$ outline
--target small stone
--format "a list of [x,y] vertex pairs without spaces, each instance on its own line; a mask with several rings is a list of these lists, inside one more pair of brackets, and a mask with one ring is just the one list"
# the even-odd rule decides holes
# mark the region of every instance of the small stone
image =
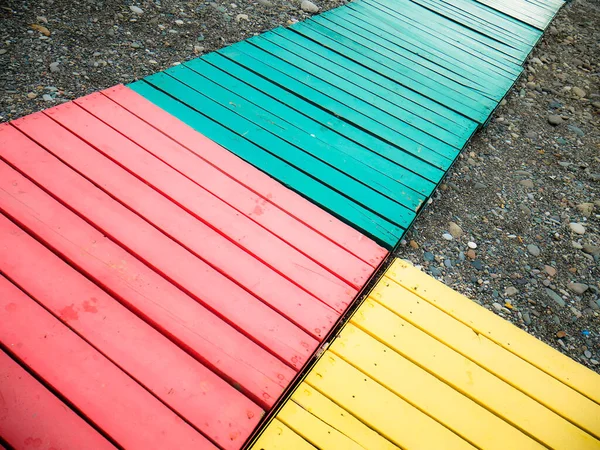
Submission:
[[492,305],[496,311],[502,311],[502,305],[500,303],[494,302]]
[[175,24],[179,26],[180,26],[184,25],[184,21],[180,19],[176,20],[175,19]]
[[524,321],[526,325],[530,325],[532,323],[531,316],[528,312],[523,312],[522,315],[523,321]]
[[249,16],[245,14],[238,14],[235,19],[237,23],[243,20],[247,21],[249,20]]
[[475,249],[477,248],[477,244],[475,242],[469,241],[468,244],[467,244],[470,249]]
[[412,240],[409,242],[409,246],[414,249],[418,249],[419,247],[418,243],[416,241]]
[[571,91],[575,96],[579,98],[583,98],[586,97],[586,92],[582,89],[578,87],[574,87]]
[[556,275],[557,271],[554,267],[547,265],[544,266],[544,270],[550,277],[554,277]]
[[139,15],[143,14],[143,10],[137,6],[132,5],[128,7],[131,9],[130,10],[135,14]]
[[454,240],[452,235],[448,233],[444,233],[442,236],[445,240],[450,241]]
[[590,359],[590,363],[594,365],[596,365],[600,364],[600,362],[594,359]]
[[573,223],[573,222],[569,224],[570,229],[575,233],[581,235],[585,234],[586,230],[584,226],[580,223]]
[[130,45],[132,48],[137,49],[141,48],[141,44],[138,42],[132,42]]
[[600,246],[597,246],[589,244],[583,244],[581,248],[583,252],[591,255],[595,257],[596,256],[600,256]]
[[7,50],[5,49],[0,49],[0,55],[6,54],[7,52]]
[[524,179],[526,180],[521,180],[520,179],[519,184],[525,187],[530,189],[534,187],[534,184],[532,180],[530,179]]
[[487,187],[486,185],[480,182],[475,182],[473,187],[475,190],[479,190],[486,189]]
[[267,0],[257,0],[259,4],[260,4],[267,7],[272,7],[273,5],[273,3],[271,1]]
[[585,350],[584,352],[584,356],[589,359],[592,357],[592,353],[589,350]]
[[560,339],[562,339],[562,338],[566,337],[567,333],[564,331],[559,331],[556,333],[556,337]]
[[548,122],[553,126],[557,126],[562,124],[563,122],[563,120],[561,116],[559,115],[550,115],[548,118]]
[[448,229],[449,232],[452,237],[456,239],[460,238],[462,236],[463,232],[462,228],[457,224],[453,222],[449,222]]
[[533,244],[530,244],[526,246],[528,252],[532,255],[536,257],[540,255],[541,251],[539,247],[537,245]]
[[582,138],[585,134],[580,128],[574,125],[568,125],[568,127],[567,128],[578,136]]
[[469,259],[474,260],[476,257],[476,252],[471,249],[466,252],[466,255]]
[[55,73],[60,71],[59,64],[61,63],[57,62],[54,62],[50,64],[49,69],[50,67],[50,72]]
[[571,282],[567,284],[567,288],[579,295],[581,295],[586,292],[589,288],[587,284]]
[[551,100],[553,101],[550,101],[548,106],[549,106],[550,109],[558,109],[562,108],[563,105],[559,102],[555,100]]
[[206,49],[202,46],[198,45],[194,45],[194,53],[197,54],[201,53]]
[[37,94],[33,92],[31,92],[27,94],[27,97],[30,99],[35,99],[37,96]]
[[545,289],[547,294],[558,306],[563,307],[565,306],[565,302],[560,295],[559,295],[551,289],[547,288]]
[[518,292],[518,291],[515,287],[509,286],[511,287],[506,288],[505,292],[505,296],[510,297],[511,297],[515,296]]
[[537,87],[536,83],[532,82],[528,82],[526,85],[527,89],[531,90],[535,90],[536,86]]
[[434,257],[433,253],[429,252],[424,252],[424,254],[423,256],[425,260],[430,262],[434,261],[435,257]]
[[42,98],[43,98],[44,101],[49,102],[53,101],[54,99],[48,94],[44,94]]
[[583,216],[587,217],[591,216],[594,210],[594,203],[583,203],[576,206],[576,209],[581,212]]
[[306,12],[315,13],[319,11],[319,7],[315,5],[315,4],[308,0],[303,0],[301,4],[301,9]]
[[51,36],[51,32],[44,26],[38,24],[34,24],[30,27],[34,30],[39,32],[43,35],[47,37]]
[[479,260],[475,260],[470,264],[477,270],[483,270],[483,263]]
[[452,266],[452,261],[448,259],[444,260],[444,266],[448,268],[451,268]]

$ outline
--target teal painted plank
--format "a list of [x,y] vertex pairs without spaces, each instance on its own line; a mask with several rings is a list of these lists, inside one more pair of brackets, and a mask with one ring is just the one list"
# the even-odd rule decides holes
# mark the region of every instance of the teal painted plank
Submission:
[[319,91],[319,87],[324,87],[319,80],[287,63],[278,59],[256,47],[246,42],[242,42],[218,51],[220,53],[237,62],[242,64],[274,82],[292,91],[296,94],[345,119],[416,156],[427,155],[426,160],[433,165],[444,170],[451,164],[451,160],[421,146],[417,148],[416,153],[412,150],[414,142],[377,121],[347,106],[342,102]]
[[[361,198],[360,192],[365,192],[373,205],[374,191],[398,203],[411,211],[417,210],[426,198],[389,177],[385,176],[359,161],[352,158],[335,148],[287,122],[266,109],[261,108],[235,93],[229,91],[202,74],[202,67],[198,67],[199,73],[184,65],[180,65],[164,72],[210,99],[293,146],[294,150],[277,144],[272,147],[269,140],[255,142],[263,142],[284,159],[289,160],[301,161],[308,172],[320,175],[334,183],[338,180],[339,191],[354,192],[357,198]],[[303,151],[307,156],[297,152],[298,158],[290,158],[286,151],[295,151],[295,148]],[[282,105],[275,105],[278,109],[277,113],[284,116],[290,112]],[[321,167],[309,157],[330,165]],[[390,208],[393,204],[384,199],[383,208]],[[248,139],[254,140],[255,133],[247,133]],[[348,177],[341,176],[339,171]]]
[[[293,54],[294,61],[299,61],[297,66],[313,74],[353,96],[368,102],[403,122],[402,127],[404,135],[413,140],[427,146],[436,146],[438,142],[442,141],[456,148],[462,148],[467,130],[459,134],[454,125],[454,133],[441,127],[435,122],[442,122],[443,118],[405,98],[399,98],[370,80],[359,76],[345,67],[349,61],[344,61],[345,65],[338,65],[332,61],[330,52],[323,54],[320,50],[328,50],[289,30],[279,29],[262,35],[251,42],[268,51],[270,47],[264,48],[261,43],[264,39]],[[422,117],[415,113],[418,109],[426,117]],[[447,157],[454,158],[454,151]]]
[[486,90],[489,86],[493,87],[493,94],[502,98],[504,94],[514,83],[514,79],[497,73],[483,62],[466,54],[437,41],[437,46],[428,45],[420,36],[417,40],[409,33],[403,32],[388,25],[385,21],[375,18],[373,14],[363,14],[352,8],[345,8],[332,11],[331,15],[336,15],[355,27],[364,29],[391,43],[425,59],[433,65],[439,65],[450,71],[455,71],[470,82],[475,84],[476,88]]
[[486,75],[480,73],[478,78],[467,72],[458,70],[457,64],[446,64],[444,60],[431,61],[424,57],[423,52],[410,51],[405,48],[406,42],[395,38],[389,33],[385,33],[376,27],[371,27],[363,21],[357,21],[345,14],[341,18],[336,11],[323,13],[318,19],[335,23],[337,31],[354,40],[362,43],[371,42],[378,48],[380,53],[384,50],[387,56],[410,68],[416,73],[434,81],[461,95],[467,96],[476,102],[487,102],[491,106],[502,98],[503,87],[495,86],[495,80],[487,79]]
[[337,150],[377,171],[380,177],[388,177],[400,183],[404,186],[398,189],[398,193],[408,189],[415,192],[406,194],[414,197],[416,192],[422,194],[416,197],[422,201],[430,194],[435,185],[426,179],[387,159],[345,138],[306,115],[300,113],[288,105],[265,94],[250,84],[245,83],[221,68],[221,64],[213,65],[202,59],[198,58],[183,65],[214,81],[231,92],[237,94],[252,103],[255,107],[269,111],[278,111],[278,117],[284,120],[286,129],[291,127],[294,132],[303,135],[305,134],[318,141],[332,146]]
[[[389,248],[393,247],[403,235],[405,228],[397,226],[385,219],[361,207],[352,200],[344,195],[327,187],[321,182],[299,170],[252,143],[242,136],[225,127],[219,123],[220,117],[210,117],[186,105],[176,98],[166,94],[145,81],[140,81],[128,86],[138,93],[188,124],[198,131],[236,154],[249,163],[269,174],[279,181],[376,240],[381,244]],[[150,77],[155,79],[163,77],[169,79],[168,75],[158,74]]]
[[[291,29],[276,28],[271,32],[296,45],[290,46],[290,52],[300,48],[304,50],[304,54],[309,53],[318,61],[324,60],[329,62],[327,69],[358,85],[406,110],[421,120],[415,119],[412,125],[428,133],[436,135],[441,139],[448,142],[448,134],[460,137],[473,132],[476,127],[475,122],[426,97],[387,78],[345,56],[315,42]],[[433,124],[440,130],[429,129],[425,122]]]
[[535,27],[540,30],[545,30],[545,29],[558,11],[564,4],[564,2],[542,2],[527,0],[476,0],[477,2],[485,5],[495,10]]
[[[218,53],[214,52],[203,57],[202,60],[222,69],[233,76],[272,98],[315,120],[323,127],[335,132],[339,138],[334,135],[330,137],[343,148],[361,150],[352,143],[356,144],[373,154],[378,155],[410,170],[429,181],[435,185],[445,172],[393,146],[388,143],[318,107],[298,96],[249,70],[248,68],[238,64]],[[424,186],[420,183],[416,183],[412,188],[429,197],[433,185],[429,184]],[[239,58],[242,65],[244,59],[243,55]],[[365,156],[362,150],[360,156]]]
[[426,161],[429,157],[422,148],[428,149],[451,160],[455,158],[457,152],[464,144],[464,139],[456,137],[452,141],[451,146],[433,135],[417,130],[409,121],[413,118],[400,108],[377,96],[360,86],[355,84],[315,63],[315,57],[311,57],[312,61],[301,57],[289,49],[288,41],[282,41],[271,33],[266,33],[265,35],[249,39],[248,42],[305,72],[316,79],[311,86],[323,93],[343,103],[356,111],[368,116],[409,139],[402,147],[408,151],[417,152]]
[[[482,70],[511,81],[521,73],[521,67],[511,59],[500,52],[489,47],[483,47],[475,41],[465,37],[459,38],[458,34],[447,28],[437,27],[433,29],[427,25],[429,21],[425,20],[422,22],[410,19],[409,15],[403,15],[384,6],[374,4],[370,4],[363,0],[349,3],[347,8],[339,9],[369,22],[373,25],[382,24],[389,30],[394,30],[396,36],[437,54],[447,55],[460,62],[466,64],[474,69]],[[422,10],[424,14],[431,13],[427,10]]]

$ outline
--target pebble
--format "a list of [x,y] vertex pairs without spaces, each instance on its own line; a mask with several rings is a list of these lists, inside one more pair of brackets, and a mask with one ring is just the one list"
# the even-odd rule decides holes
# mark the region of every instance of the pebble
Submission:
[[180,26],[184,25],[184,21],[180,19],[176,20],[175,19],[175,24],[179,26]]
[[571,91],[576,97],[582,98],[586,97],[586,92],[582,89],[578,87],[574,87]]
[[49,102],[53,101],[53,98],[48,94],[44,94],[42,98],[43,98],[44,101]]
[[471,249],[466,252],[466,255],[469,259],[474,260],[476,257],[476,253]]
[[533,188],[534,186],[534,184],[532,180],[530,179],[524,179],[526,180],[521,180],[520,179],[519,184],[527,188]]
[[526,246],[528,252],[532,255],[536,257],[540,255],[541,251],[540,249],[537,245],[533,244],[528,244],[527,247]]
[[518,290],[514,287],[511,286],[507,288],[506,287],[505,294],[507,297],[511,297],[515,296],[518,292]]
[[60,63],[58,62],[54,62],[49,65],[50,72],[54,73],[59,72],[60,69],[59,66]]
[[502,305],[500,303],[494,302],[492,305],[496,311],[502,311]]
[[581,295],[586,292],[589,288],[587,284],[571,282],[567,284],[567,288],[579,295]]
[[454,240],[453,239],[453,236],[449,233],[444,233],[442,236],[445,240],[450,241]]
[[418,243],[416,241],[412,240],[409,242],[409,246],[414,249],[418,249],[419,247]]
[[245,14],[238,14],[235,19],[237,23],[243,20],[247,21],[249,20],[249,16]]
[[576,134],[577,136],[582,137],[586,134],[578,127],[574,125],[568,125],[568,129]]
[[138,42],[132,42],[130,45],[132,48],[137,49],[141,48],[141,44]]
[[565,302],[560,295],[559,295],[551,289],[547,288],[546,287],[546,292],[549,298],[551,299],[557,304],[561,307],[564,307],[566,303]]
[[557,126],[562,124],[563,122],[563,120],[561,116],[559,115],[550,115],[548,118],[548,122],[553,126]]
[[37,94],[33,92],[31,92],[27,94],[27,97],[30,99],[35,99],[37,96]]
[[582,251],[593,256],[600,256],[600,246],[597,246],[589,244],[583,244],[581,247]]
[[562,339],[562,338],[566,337],[567,333],[564,331],[559,331],[556,333],[556,337],[560,339]]
[[450,268],[452,267],[452,261],[448,259],[444,260],[444,263],[445,267]]
[[475,242],[469,241],[468,244],[467,244],[470,249],[475,249],[477,248],[477,244]]
[[7,52],[7,50],[5,49],[0,49],[0,55],[6,54]]
[[584,352],[584,356],[589,359],[592,357],[592,353],[589,350],[585,350]]
[[483,263],[479,260],[475,260],[470,264],[477,270],[482,270],[483,268]]
[[461,237],[463,233],[463,231],[461,227],[457,224],[453,222],[449,222],[448,229],[449,233],[453,238],[457,239]]
[[586,217],[590,217],[592,214],[594,210],[594,203],[583,203],[576,206],[576,209],[581,212],[582,215]]
[[584,226],[580,223],[575,223],[571,222],[569,225],[570,229],[575,233],[581,235],[585,234],[586,230]]
[[304,11],[312,13],[316,13],[319,11],[319,7],[315,5],[315,4],[308,0],[303,0],[301,4],[301,9]]
[[425,260],[430,262],[434,261],[435,257],[434,257],[433,253],[429,252],[424,252],[424,254],[423,256]]
[[130,10],[135,14],[139,15],[143,14],[143,10],[137,6],[132,5],[128,7],[131,9]]
[[550,277],[554,277],[556,275],[557,271],[554,267],[547,265],[544,266],[544,270]]
[[257,0],[259,4],[260,4],[267,7],[272,7],[273,5],[273,3],[271,1],[267,0]]

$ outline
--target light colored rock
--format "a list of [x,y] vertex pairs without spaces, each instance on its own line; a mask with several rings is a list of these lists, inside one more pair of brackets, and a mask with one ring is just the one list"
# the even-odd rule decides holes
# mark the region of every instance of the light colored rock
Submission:
[[582,248],[582,251],[593,256],[600,256],[600,246],[596,246],[591,244],[583,244],[581,250]]
[[527,244],[527,250],[531,255],[536,256],[536,257],[540,255],[541,251],[537,245],[533,244],[529,244],[528,246]]
[[467,244],[470,249],[475,249],[477,248],[477,244],[475,242],[469,241],[471,242],[467,242],[469,243]]
[[544,270],[550,277],[554,277],[556,275],[557,271],[554,267],[547,265],[544,266]]
[[532,180],[530,179],[527,179],[519,181],[519,184],[527,188],[531,188],[530,189],[534,187],[534,184]]
[[582,98],[586,97],[586,92],[582,89],[578,87],[574,87],[571,91],[576,97]]
[[585,234],[586,230],[584,226],[580,223],[573,223],[573,222],[569,224],[569,228],[575,233],[581,235]]
[[143,10],[137,6],[133,5],[132,5],[128,7],[130,8],[130,10],[135,14],[139,15],[143,14]]
[[175,24],[179,26],[180,26],[184,25],[184,21],[180,19],[176,20],[175,19]]
[[518,292],[518,291],[515,287],[511,286],[507,288],[506,287],[505,294],[507,297],[511,297],[515,296]]
[[563,120],[561,116],[559,115],[550,115],[548,118],[548,122],[553,126],[557,126],[562,124],[563,122]]
[[444,239],[449,241],[453,240],[453,236],[452,235],[448,233],[444,233],[442,236]]
[[59,68],[60,63],[58,62],[54,62],[50,64],[49,69],[50,67],[50,72],[55,73],[60,71],[60,66]]
[[590,217],[592,214],[594,210],[594,203],[583,203],[576,206],[576,209],[582,213],[585,217]]
[[461,237],[463,233],[463,231],[461,227],[457,224],[453,222],[449,222],[448,229],[449,233],[451,234],[453,238],[457,239]]
[[562,298],[562,297],[552,290],[548,288],[545,288],[546,292],[549,298],[551,299],[557,304],[561,307],[564,307],[566,303],[565,302]]
[[249,16],[245,14],[238,14],[235,19],[237,23],[243,20],[247,21],[249,20]]
[[304,11],[312,13],[316,13],[319,11],[319,7],[310,1],[308,0],[303,0],[301,4],[301,9]]
[[586,292],[589,288],[588,284],[570,282],[572,283],[567,283],[567,288],[572,291],[579,295],[580,295]]

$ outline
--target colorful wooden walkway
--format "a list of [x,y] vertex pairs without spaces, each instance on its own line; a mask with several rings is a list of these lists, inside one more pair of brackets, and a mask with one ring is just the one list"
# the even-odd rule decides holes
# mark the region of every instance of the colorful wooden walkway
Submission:
[[600,449],[600,376],[560,353],[403,261],[396,260],[365,301],[342,329],[251,448],[257,450],[412,449]]
[[[279,28],[129,85],[118,86],[0,126],[0,448],[241,449],[341,326],[474,132],[485,123],[520,74],[525,59],[562,3],[556,0],[359,0],[288,28]],[[466,442],[482,448],[494,442],[484,428],[468,427],[465,417],[481,417],[486,426],[499,426],[516,445],[561,445],[566,435],[583,445],[598,437],[595,378],[567,360],[528,342],[521,334],[494,323],[493,335],[486,334],[491,320],[471,311],[470,302],[456,300],[457,310],[420,306],[414,341],[396,342],[394,334],[403,314],[377,297],[381,284],[316,366],[336,390],[337,401],[315,384],[322,377],[310,374],[273,422],[301,444],[329,448],[329,442],[348,443],[344,426],[357,435],[350,440],[374,449],[398,445],[431,448],[436,439],[463,447]],[[385,369],[369,368],[364,375],[374,390],[356,406],[347,387],[362,377],[359,366],[374,356]],[[325,405],[342,441],[319,441],[333,438],[306,405]],[[380,425],[377,401],[407,415],[405,428],[391,428],[389,412]],[[430,390],[465,407],[465,417],[454,417],[434,402]],[[370,338],[362,322],[366,307],[383,313],[377,333]],[[471,387],[455,364],[473,362],[472,376],[480,376],[483,392]],[[423,392],[401,393],[400,378],[388,379],[406,368],[407,383],[426,386]],[[434,425],[439,432],[422,439],[399,431]],[[416,362],[428,357],[429,342],[439,341],[440,360]],[[305,435],[291,422],[296,415],[318,435]],[[550,431],[526,417],[528,410],[548,419]],[[530,409],[493,403],[505,395]],[[260,439],[281,445],[271,426]],[[344,408],[355,417],[339,422],[335,412]],[[377,352],[392,349],[400,355],[388,360]],[[483,345],[461,342],[476,335]]]

